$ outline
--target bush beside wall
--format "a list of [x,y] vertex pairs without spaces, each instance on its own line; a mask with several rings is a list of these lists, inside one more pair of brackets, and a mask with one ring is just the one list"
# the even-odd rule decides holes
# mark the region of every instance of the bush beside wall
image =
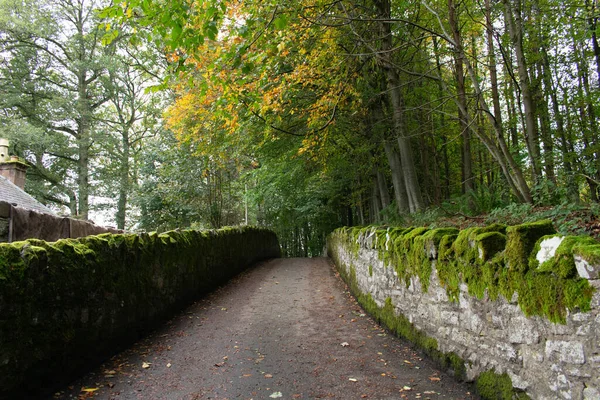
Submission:
[[364,308],[395,333],[410,340],[458,377],[475,381],[481,397],[495,399],[531,398],[538,399],[600,399],[600,279],[600,245],[588,237],[563,237],[555,234],[550,221],[508,227],[501,225],[466,229],[461,231],[449,228],[429,230],[425,228],[340,228],[328,237],[328,253]]
[[257,261],[280,256],[278,240],[273,232],[257,228],[224,228],[216,231],[174,231],[161,234],[104,234],[77,239],[66,239],[51,243],[35,240],[0,245],[0,397],[22,398],[52,385],[58,379],[64,382],[84,367],[114,353],[150,330],[204,293],[213,289]]

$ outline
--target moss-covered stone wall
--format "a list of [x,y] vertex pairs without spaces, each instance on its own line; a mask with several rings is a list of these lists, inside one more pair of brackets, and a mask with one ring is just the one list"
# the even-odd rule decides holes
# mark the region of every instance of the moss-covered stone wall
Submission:
[[270,231],[246,227],[206,231],[173,231],[161,234],[104,234],[78,239],[66,239],[51,243],[35,240],[0,245],[0,397],[25,398],[29,393],[51,388],[59,380],[66,381],[84,367],[113,353],[142,335],[205,292],[213,289],[258,260],[279,257],[280,253],[277,237]]
[[328,237],[327,251],[353,292],[365,309],[395,333],[412,341],[458,377],[476,381],[480,396],[492,399],[534,398],[539,399],[600,399],[600,244],[588,237],[564,237],[556,234],[549,220],[514,226],[494,225],[461,230],[450,228],[436,229],[418,228],[340,228]]

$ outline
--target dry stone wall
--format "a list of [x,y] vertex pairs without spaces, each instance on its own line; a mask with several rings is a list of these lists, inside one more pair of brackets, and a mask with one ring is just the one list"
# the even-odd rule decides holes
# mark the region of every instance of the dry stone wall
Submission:
[[[480,227],[469,231],[410,229],[339,229],[328,238],[328,253],[365,308],[397,333],[411,339],[463,378],[476,381],[481,397],[499,399],[523,398],[544,399],[600,399],[600,283],[598,276],[599,246],[588,238],[566,238],[551,234],[549,222],[535,225],[511,227],[495,226],[486,233]],[[490,242],[490,233],[498,239]]]

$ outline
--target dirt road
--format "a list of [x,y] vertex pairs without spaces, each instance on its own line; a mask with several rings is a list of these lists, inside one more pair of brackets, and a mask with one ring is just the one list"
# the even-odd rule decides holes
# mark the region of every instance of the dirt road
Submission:
[[473,399],[472,387],[455,381],[452,377],[438,370],[417,351],[379,327],[358,307],[326,258],[315,259],[279,259],[264,263],[244,273],[177,316],[152,335],[55,395],[55,399],[93,398],[98,399],[305,399],[323,398],[344,399]]

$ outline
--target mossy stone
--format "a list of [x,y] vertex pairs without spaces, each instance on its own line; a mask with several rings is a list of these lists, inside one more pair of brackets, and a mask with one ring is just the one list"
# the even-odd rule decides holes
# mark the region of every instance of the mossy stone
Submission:
[[506,246],[506,235],[500,232],[495,231],[478,234],[475,238],[475,241],[478,252],[478,258],[480,262],[485,262],[490,260],[498,253],[504,250]]
[[497,374],[492,368],[492,370],[481,373],[476,381],[476,388],[479,395],[486,400],[525,400],[530,398],[524,392],[513,389],[512,382],[507,373]]
[[529,268],[529,259],[530,255],[534,249],[536,243],[542,236],[549,235],[556,233],[551,220],[543,220],[541,221],[512,226],[507,228],[506,259],[508,266],[511,270],[518,271],[525,273]]
[[571,278],[577,276],[577,271],[574,259],[574,247],[596,246],[600,247],[597,241],[587,236],[566,236],[557,248],[554,256],[540,265],[536,257],[542,242],[546,239],[554,237],[556,235],[552,235],[543,237],[538,240],[530,257],[530,268],[533,269],[537,268],[537,272],[550,272],[562,278]]

